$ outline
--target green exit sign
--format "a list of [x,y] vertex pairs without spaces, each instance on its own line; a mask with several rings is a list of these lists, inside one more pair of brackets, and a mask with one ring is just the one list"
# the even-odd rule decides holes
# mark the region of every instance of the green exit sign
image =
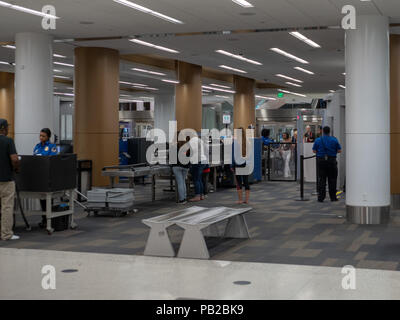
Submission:
[[277,96],[279,97],[277,98],[283,98],[284,97],[284,93],[280,92],[279,92]]

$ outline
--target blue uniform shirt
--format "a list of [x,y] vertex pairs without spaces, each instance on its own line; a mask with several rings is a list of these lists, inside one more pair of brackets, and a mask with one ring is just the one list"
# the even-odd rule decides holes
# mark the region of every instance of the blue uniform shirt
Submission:
[[33,153],[34,155],[47,156],[57,155],[58,154],[57,147],[56,145],[51,143],[48,141],[42,145],[42,143],[38,143],[35,147]]
[[330,157],[335,157],[337,156],[337,152],[342,149],[341,146],[338,141],[337,138],[330,136],[325,136],[324,134],[324,136],[317,138],[313,146],[313,150],[317,152],[317,156],[318,158],[322,158],[326,155]]

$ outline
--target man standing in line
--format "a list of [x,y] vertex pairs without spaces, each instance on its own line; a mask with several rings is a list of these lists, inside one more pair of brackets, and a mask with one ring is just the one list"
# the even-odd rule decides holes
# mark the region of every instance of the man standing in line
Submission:
[[326,181],[328,178],[329,193],[331,201],[337,201],[336,192],[338,171],[337,162],[337,154],[341,152],[342,149],[336,137],[330,136],[330,127],[323,127],[323,137],[317,138],[313,146],[313,152],[316,153],[317,158],[318,174],[318,201],[323,202],[326,196]]
[[0,119],[0,189],[1,211],[1,240],[17,240],[20,238],[13,234],[13,221],[14,207],[15,189],[16,191],[15,183],[13,179],[13,172],[19,170],[19,161],[14,142],[11,138],[7,137],[8,133],[8,122],[4,119]]

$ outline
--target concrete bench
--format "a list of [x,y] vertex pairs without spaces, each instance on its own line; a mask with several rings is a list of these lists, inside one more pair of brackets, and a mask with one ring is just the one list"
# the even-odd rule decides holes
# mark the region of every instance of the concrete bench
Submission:
[[220,222],[227,221],[226,227],[222,236],[226,238],[250,238],[248,229],[244,214],[253,209],[251,208],[243,208],[237,209],[222,207],[207,208],[195,206],[187,208],[167,214],[148,219],[141,220],[142,222],[151,228],[144,254],[154,256],[165,256],[172,257],[176,255],[168,235],[167,228],[176,225],[184,229],[184,235],[177,256],[181,258],[191,258],[208,259],[210,258],[204,237],[207,236],[220,236],[218,225]]

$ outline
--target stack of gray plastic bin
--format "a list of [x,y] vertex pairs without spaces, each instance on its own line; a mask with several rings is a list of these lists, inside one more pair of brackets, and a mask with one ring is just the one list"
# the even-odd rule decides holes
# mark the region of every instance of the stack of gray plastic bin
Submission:
[[132,207],[134,203],[134,189],[111,188],[113,189],[97,188],[92,190],[88,191],[88,197],[87,208],[109,208],[118,210],[121,209],[128,209]]

